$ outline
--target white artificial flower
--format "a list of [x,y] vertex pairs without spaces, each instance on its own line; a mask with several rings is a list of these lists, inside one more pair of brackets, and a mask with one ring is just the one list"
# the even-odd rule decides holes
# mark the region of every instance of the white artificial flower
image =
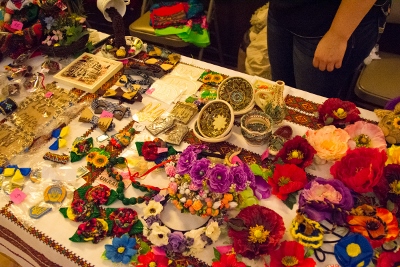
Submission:
[[214,209],[219,209],[219,208],[221,205],[221,201],[218,201],[214,202],[214,203],[212,207]]
[[192,255],[203,250],[207,243],[206,242],[202,240],[201,236],[204,232],[205,231],[205,227],[201,227],[201,228],[194,230],[188,232],[184,234],[186,238],[193,238],[194,241],[192,245],[187,247],[189,248],[189,251],[185,254]]
[[155,223],[153,223],[150,228],[150,234],[148,234],[147,238],[151,241],[153,245],[158,246],[163,246],[168,244],[168,236],[170,233],[171,232],[170,229],[164,226],[162,226],[157,222]]
[[207,226],[205,232],[206,236],[210,238],[213,242],[216,242],[218,239],[221,233],[221,231],[219,227],[218,223],[213,221]]
[[146,219],[151,216],[155,216],[159,214],[160,214],[163,209],[163,207],[160,203],[153,200],[151,200],[148,204],[143,210],[144,215],[144,219]]

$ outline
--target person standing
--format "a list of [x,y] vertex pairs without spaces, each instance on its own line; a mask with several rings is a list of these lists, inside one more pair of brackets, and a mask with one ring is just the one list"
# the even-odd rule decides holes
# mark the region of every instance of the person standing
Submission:
[[353,76],[358,67],[369,54],[377,42],[380,29],[382,30],[387,16],[391,0],[271,0],[268,16],[267,38],[268,50],[271,67],[272,80],[283,80],[287,85],[316,94],[328,97],[339,97],[340,93],[346,92]]

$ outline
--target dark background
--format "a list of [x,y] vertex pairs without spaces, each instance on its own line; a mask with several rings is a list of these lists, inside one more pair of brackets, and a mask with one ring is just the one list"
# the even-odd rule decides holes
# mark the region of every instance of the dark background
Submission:
[[[225,64],[220,64],[217,52],[211,47],[205,49],[203,59],[205,61],[231,68],[236,68],[238,60],[238,52],[245,33],[250,27],[250,19],[252,15],[257,9],[265,4],[268,0],[215,0],[215,19],[217,20]],[[97,8],[95,0],[84,1],[85,11],[88,17],[87,19],[90,26],[96,30],[111,34],[112,32],[112,27],[111,23],[105,20],[102,14]],[[126,31],[126,35],[130,35],[128,29],[130,24],[140,16],[142,0],[132,0],[127,9],[125,16],[123,17]],[[197,59],[199,48],[191,46],[175,51],[187,56],[192,56]],[[216,46],[215,38],[211,35],[211,46]]]

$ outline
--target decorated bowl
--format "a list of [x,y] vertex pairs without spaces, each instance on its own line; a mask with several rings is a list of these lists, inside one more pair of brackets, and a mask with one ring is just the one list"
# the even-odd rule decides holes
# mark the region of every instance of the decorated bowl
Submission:
[[241,77],[231,77],[224,80],[219,86],[217,92],[217,99],[223,100],[227,102],[231,105],[235,115],[241,115],[246,113],[250,111],[254,106],[254,91],[253,87],[251,83],[245,79]]
[[208,138],[218,138],[226,136],[233,126],[234,118],[234,113],[232,108],[230,104],[223,100],[215,100],[206,104],[201,110],[197,119],[197,123],[199,132],[203,137]]
[[201,135],[198,128],[197,121],[195,123],[193,132],[196,137],[200,140],[204,142],[212,143],[216,143],[225,141],[230,138],[230,137],[232,134],[232,130],[226,135],[222,137],[216,138],[207,138]]

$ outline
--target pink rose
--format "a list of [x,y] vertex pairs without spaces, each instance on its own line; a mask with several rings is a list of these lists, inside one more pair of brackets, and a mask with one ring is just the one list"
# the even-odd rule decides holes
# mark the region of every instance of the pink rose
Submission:
[[171,177],[175,177],[176,174],[175,167],[171,165],[167,165],[166,167],[165,165],[165,171],[167,175],[167,176]]

